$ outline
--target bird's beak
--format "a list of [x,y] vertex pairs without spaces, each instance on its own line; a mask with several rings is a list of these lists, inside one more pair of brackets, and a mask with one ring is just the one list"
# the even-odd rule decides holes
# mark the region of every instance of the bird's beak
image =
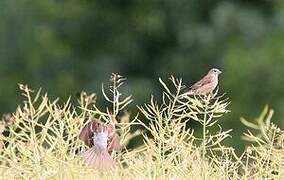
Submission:
[[218,74],[221,74],[223,72],[219,70]]

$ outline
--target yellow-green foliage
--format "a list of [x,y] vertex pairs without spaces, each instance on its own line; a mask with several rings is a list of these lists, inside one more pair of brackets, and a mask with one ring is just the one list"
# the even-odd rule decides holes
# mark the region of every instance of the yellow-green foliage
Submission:
[[[230,130],[223,130],[218,122],[223,115],[227,113],[228,100],[222,96],[215,94],[205,97],[192,97],[184,96],[181,92],[183,87],[181,79],[170,78],[172,88],[160,79],[163,89],[161,102],[157,102],[153,96],[149,103],[138,107],[140,114],[130,116],[126,108],[132,101],[132,96],[123,96],[119,90],[126,80],[122,77],[114,73],[111,77],[111,84],[107,92],[103,86],[103,97],[111,106],[101,109],[96,106],[96,95],[82,92],[78,105],[71,104],[70,99],[62,105],[57,100],[50,100],[46,94],[41,93],[41,90],[34,92],[25,85],[19,85],[25,99],[22,105],[18,107],[12,116],[6,115],[0,123],[0,167],[1,179],[171,179],[175,180],[184,179],[284,179],[284,157],[283,144],[284,132],[270,122],[273,112],[266,107],[260,117],[256,119],[255,123],[242,119],[243,123],[253,130],[244,134],[244,138],[252,142],[241,156],[235,155],[234,148],[223,146],[222,141],[229,136]],[[121,137],[121,143],[124,148],[119,152],[111,153],[117,164],[116,169],[110,172],[102,173],[83,165],[80,155],[87,147],[78,138],[81,128],[94,116],[102,121],[114,124]],[[140,135],[144,137],[144,145],[131,150],[125,148],[130,139]],[[195,133],[194,129],[186,128],[186,122],[195,121],[202,127],[202,133]],[[131,127],[135,125],[143,126],[145,131],[135,130]]]

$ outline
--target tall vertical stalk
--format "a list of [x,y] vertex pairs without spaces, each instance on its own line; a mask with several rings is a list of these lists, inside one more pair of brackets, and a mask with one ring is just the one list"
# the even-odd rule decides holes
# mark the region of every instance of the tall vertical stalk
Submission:
[[203,143],[202,150],[202,157],[204,160],[206,153],[206,126],[207,112],[207,108],[205,107],[204,115],[203,122],[203,141],[202,145]]
[[202,146],[202,154],[203,164],[202,179],[205,180],[206,178],[205,170],[206,164],[205,165],[206,160],[205,162],[206,148],[206,127],[207,123],[206,125],[207,117],[207,102],[206,100],[204,110],[203,125],[203,134],[202,141],[203,139]]

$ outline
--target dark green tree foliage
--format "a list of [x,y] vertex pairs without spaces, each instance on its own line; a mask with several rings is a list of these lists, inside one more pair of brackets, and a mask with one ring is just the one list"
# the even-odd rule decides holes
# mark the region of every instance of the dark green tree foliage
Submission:
[[[121,1],[61,0],[43,0],[39,1],[29,0],[1,0],[0,5],[0,98],[1,112],[13,111],[20,99],[17,89],[17,83],[26,83],[35,88],[42,87],[55,97],[59,96],[64,99],[83,90],[91,92],[100,92],[101,83],[107,81],[111,72],[117,72],[130,78],[128,86],[125,90],[132,93],[136,99],[136,104],[142,104],[148,99],[151,93],[155,94],[159,88],[155,82],[159,76],[164,78],[173,74],[184,79],[185,83],[190,84],[206,73],[211,67],[217,67],[223,70],[220,81],[221,91],[226,92],[231,99],[231,105],[232,113],[224,117],[228,128],[240,126],[239,117],[244,115],[254,117],[267,102],[279,113],[274,116],[278,119],[284,118],[284,95],[283,91],[284,83],[284,51],[283,47],[284,37],[284,3],[280,1],[255,0],[251,1],[239,0],[232,1],[224,0],[213,1],[209,0],[198,1],[194,0],[153,0],[136,1],[132,0]],[[233,132],[240,134],[240,127]]]

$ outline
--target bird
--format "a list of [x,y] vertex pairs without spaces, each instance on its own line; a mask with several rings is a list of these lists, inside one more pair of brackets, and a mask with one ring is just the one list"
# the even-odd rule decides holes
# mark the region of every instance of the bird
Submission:
[[92,167],[99,171],[107,171],[111,170],[115,168],[115,163],[109,153],[119,150],[121,146],[120,144],[120,140],[119,136],[115,130],[114,126],[110,124],[106,124],[99,122],[95,117],[92,121],[86,124],[81,131],[79,137],[89,148],[89,149],[82,153],[83,160],[83,164],[87,166]]
[[215,68],[212,68],[202,79],[195,83],[191,86],[185,91],[185,95],[195,95],[206,96],[213,93],[214,89],[217,87],[218,83],[218,76],[222,73],[219,69]]

